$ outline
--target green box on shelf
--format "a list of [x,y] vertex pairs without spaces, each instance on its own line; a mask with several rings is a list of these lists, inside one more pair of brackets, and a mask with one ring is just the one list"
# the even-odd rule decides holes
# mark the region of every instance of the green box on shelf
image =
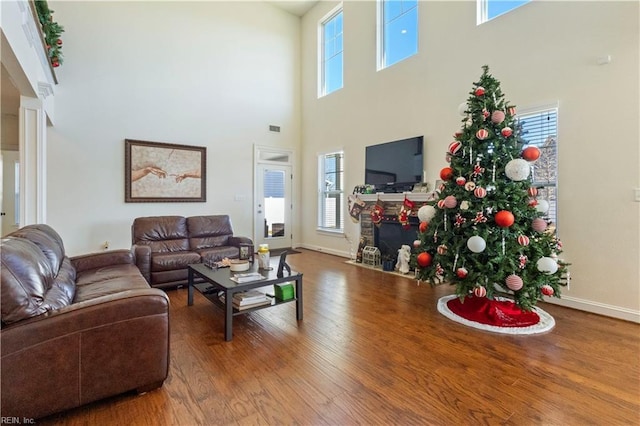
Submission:
[[294,292],[294,288],[293,284],[289,282],[289,283],[274,284],[274,290],[276,299],[283,301],[294,299],[295,295]]

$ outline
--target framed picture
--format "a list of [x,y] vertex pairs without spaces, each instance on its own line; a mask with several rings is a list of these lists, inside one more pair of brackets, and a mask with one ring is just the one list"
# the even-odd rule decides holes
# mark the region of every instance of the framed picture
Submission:
[[254,248],[253,244],[250,244],[242,243],[240,244],[239,245],[239,259],[242,260],[248,260],[252,265],[254,261]]
[[206,202],[206,147],[201,147],[125,139],[125,202]]

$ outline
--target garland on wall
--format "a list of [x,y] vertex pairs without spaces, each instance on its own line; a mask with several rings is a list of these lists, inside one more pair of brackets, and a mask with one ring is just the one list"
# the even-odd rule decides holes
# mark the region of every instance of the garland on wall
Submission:
[[38,18],[42,28],[46,45],[48,56],[52,66],[57,67],[63,62],[62,57],[62,39],[60,38],[61,34],[64,30],[63,27],[53,20],[53,10],[50,9],[46,0],[36,0],[35,3]]

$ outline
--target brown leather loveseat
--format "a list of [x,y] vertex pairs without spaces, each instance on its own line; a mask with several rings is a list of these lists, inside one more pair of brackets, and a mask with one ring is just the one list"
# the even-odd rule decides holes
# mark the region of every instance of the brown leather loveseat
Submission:
[[114,395],[133,390],[144,392],[161,386],[168,374],[169,360],[169,300],[164,292],[150,287],[133,262],[130,250],[116,250],[68,258],[61,237],[49,225],[28,225],[0,240],[1,274],[1,328],[0,332],[1,404],[1,418],[35,419]]
[[239,244],[252,244],[252,239],[234,236],[231,221],[228,215],[188,216],[165,216],[143,217],[136,218],[132,226],[132,246],[137,265],[144,276],[152,287],[173,287],[186,284],[188,277],[187,265],[210,260],[220,260],[225,257],[230,259],[239,258]]

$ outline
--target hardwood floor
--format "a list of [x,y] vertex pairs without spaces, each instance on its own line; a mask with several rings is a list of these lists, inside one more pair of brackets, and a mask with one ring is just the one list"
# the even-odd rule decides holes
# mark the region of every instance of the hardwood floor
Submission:
[[223,341],[223,312],[197,293],[193,307],[186,306],[186,289],[168,290],[171,300],[171,371],[163,387],[143,395],[128,394],[102,401],[41,420],[37,424],[82,425],[187,425],[270,424],[331,425],[459,425],[463,424],[556,425],[640,425],[640,325],[547,304],[539,305],[556,319],[556,327],[546,335],[516,336],[494,334],[462,326],[437,313],[436,300],[453,291],[447,286],[417,285],[416,280],[346,264],[345,259],[306,250],[287,258],[293,268],[304,273],[304,321],[296,322],[294,303],[235,317],[233,342]]

